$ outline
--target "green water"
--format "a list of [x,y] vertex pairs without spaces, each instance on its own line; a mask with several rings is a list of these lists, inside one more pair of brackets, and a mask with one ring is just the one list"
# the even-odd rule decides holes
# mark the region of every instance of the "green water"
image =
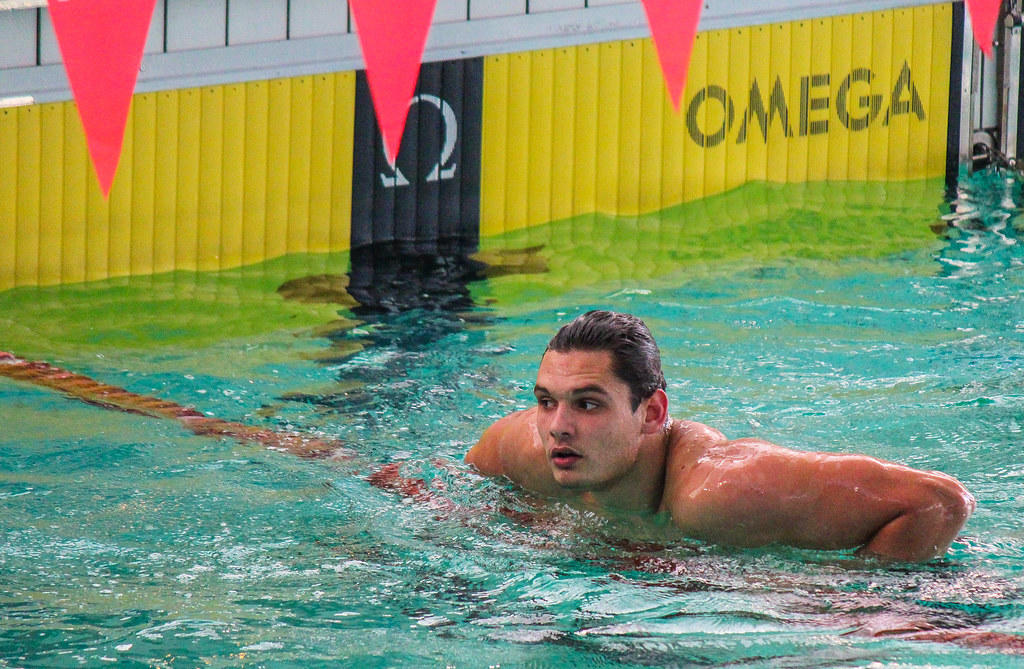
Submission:
[[[1018,666],[1022,658],[995,649],[872,636],[873,631],[916,624],[1024,635],[1024,242],[1021,184],[1003,174],[985,173],[964,181],[957,200],[947,201],[940,183],[779,186],[755,184],[707,201],[640,218],[584,217],[483,241],[479,258],[489,266],[467,289],[476,306],[462,311],[356,315],[339,279],[348,267],[347,255],[292,257],[218,274],[187,273],[0,293],[0,349],[42,359],[136,392],[167,398],[221,418],[341,439],[357,454],[350,462],[315,461],[188,433],[176,424],[91,406],[0,377],[0,666],[569,666],[753,666],[757,667]],[[753,435],[798,448],[866,453],[959,477],[978,498],[979,508],[945,558],[926,565],[883,569],[845,555],[776,548],[742,551],[695,543],[667,547],[623,545],[600,518],[556,507],[546,523],[523,524],[496,510],[553,511],[508,486],[474,476],[458,462],[490,420],[528,404],[539,353],[557,325],[593,306],[641,314],[661,343],[673,415],[704,421],[735,437]],[[370,486],[364,477],[391,461],[440,487],[457,510],[432,509]],[[296,279],[306,292],[277,290]]]

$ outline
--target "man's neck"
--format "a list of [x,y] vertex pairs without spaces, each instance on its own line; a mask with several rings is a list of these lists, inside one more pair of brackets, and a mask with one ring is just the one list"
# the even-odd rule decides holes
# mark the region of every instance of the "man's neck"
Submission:
[[579,498],[581,503],[588,508],[616,515],[625,514],[653,514],[660,508],[664,491],[666,462],[671,433],[669,428],[656,434],[645,437],[640,449],[635,466],[623,477],[604,490],[588,491],[581,494]]

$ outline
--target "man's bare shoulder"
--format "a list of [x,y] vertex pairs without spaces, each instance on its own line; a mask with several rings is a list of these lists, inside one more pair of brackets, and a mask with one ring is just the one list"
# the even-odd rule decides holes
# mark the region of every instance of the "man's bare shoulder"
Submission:
[[705,424],[694,421],[680,420],[672,420],[670,442],[673,448],[681,446],[691,447],[696,445],[709,446],[720,444],[726,441],[725,435],[720,431]]
[[[699,535],[714,534],[716,539],[728,539],[728,543],[760,543],[758,533],[747,521],[754,517],[767,518],[766,510],[760,506],[773,499],[772,509],[780,510],[780,502],[788,502],[794,497],[813,498],[823,482],[820,476],[826,461],[835,457],[826,454],[797,451],[758,439],[748,438],[729,440],[716,430],[699,424],[687,426],[675,442],[679,451],[666,474],[666,486],[663,508],[670,510],[676,524],[690,532]],[[740,533],[734,536],[718,527],[720,522],[730,528],[744,527]]]
[[675,477],[688,471],[696,461],[702,458],[711,450],[727,442],[725,435],[718,430],[699,422],[682,420],[673,420],[670,427],[666,465],[667,485],[672,483]]
[[670,428],[666,459],[665,482],[661,510],[670,510],[673,506],[673,501],[686,494],[697,471],[697,467],[729,442],[723,433],[707,425],[694,421],[674,420]]
[[537,431],[536,407],[508,414],[494,423],[484,432],[477,444],[470,449],[465,458],[465,462],[472,465],[481,473],[488,476],[504,476],[528,489],[545,494],[556,494],[559,489],[550,471],[545,452]]
[[465,457],[465,462],[472,465],[484,475],[493,476],[507,475],[511,464],[510,457],[514,452],[520,450],[531,441],[535,423],[535,407],[530,409],[514,412],[501,418],[488,427],[477,442],[468,452]]

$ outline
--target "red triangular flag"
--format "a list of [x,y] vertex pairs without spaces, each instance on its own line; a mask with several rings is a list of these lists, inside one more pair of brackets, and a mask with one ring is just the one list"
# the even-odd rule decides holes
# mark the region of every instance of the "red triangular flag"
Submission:
[[966,5],[969,12],[975,40],[987,57],[993,58],[992,48],[993,35],[999,14],[1002,0],[967,0]]
[[120,157],[128,113],[156,0],[50,0],[49,9],[67,74],[83,126],[89,151],[104,197],[108,196]]
[[685,85],[690,58],[704,0],[643,0],[644,6],[655,46],[674,108],[678,113],[680,106],[680,102]]
[[355,21],[366,68],[367,78],[379,126],[383,136],[389,160],[393,165],[397,157],[409,109],[409,103],[414,92],[427,37],[437,0],[407,0],[401,3],[382,3],[378,0],[350,0],[352,15]]

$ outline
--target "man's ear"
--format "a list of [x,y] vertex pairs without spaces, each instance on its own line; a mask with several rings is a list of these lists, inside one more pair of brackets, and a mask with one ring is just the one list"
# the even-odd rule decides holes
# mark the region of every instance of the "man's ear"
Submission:
[[661,389],[657,389],[649,398],[642,403],[640,408],[644,413],[644,422],[642,430],[643,434],[654,434],[662,430],[668,418],[668,399],[665,391]]

